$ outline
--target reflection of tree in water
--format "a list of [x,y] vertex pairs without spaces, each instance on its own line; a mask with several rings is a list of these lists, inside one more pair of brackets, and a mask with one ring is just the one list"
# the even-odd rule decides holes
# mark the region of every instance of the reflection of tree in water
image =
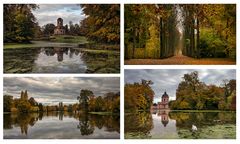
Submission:
[[[89,114],[85,113],[87,114],[80,114],[79,117],[79,122],[78,129],[79,127],[82,135],[92,134],[96,126],[99,130],[100,129],[106,128],[103,130],[111,132],[116,131],[119,133],[120,133],[120,117],[117,115],[114,116],[110,115],[95,115]],[[75,115],[74,117],[76,118]]]
[[29,126],[34,126],[35,124],[38,120],[38,114],[14,114],[10,115],[12,114],[6,114],[8,115],[4,115],[4,129],[11,128],[9,129],[13,128],[13,125],[18,126],[20,127],[21,131],[21,133],[26,135],[28,134],[28,130]]
[[91,123],[93,125],[100,129],[105,128],[107,129],[105,130],[110,132],[114,131],[118,131],[116,132],[120,133],[120,117],[117,115],[104,115],[106,116],[100,115],[90,115]]
[[42,120],[43,116],[43,112],[40,112],[39,114],[39,118],[37,119]]
[[104,116],[97,115],[93,115],[89,117],[91,117],[91,123],[92,125],[97,127],[98,129],[102,129],[104,127],[106,119],[104,118],[102,117]]
[[107,131],[118,131],[116,132],[120,133],[120,117],[118,116],[109,116],[107,119],[106,117],[105,126],[107,129]]
[[52,56],[57,55],[57,61],[60,62],[64,61],[64,55],[68,55],[70,59],[71,57],[72,59],[75,54],[76,57],[79,56],[79,59],[83,61],[87,66],[87,73],[92,73],[96,72],[101,73],[119,73],[120,69],[120,56],[119,52],[103,50],[85,50],[77,48],[65,47],[47,47],[39,49],[37,48],[30,49],[32,48],[22,49],[14,49],[4,50],[4,72],[16,73],[14,72],[21,73],[32,72],[33,68],[35,64],[35,60],[38,59],[40,53],[45,55],[48,56]]
[[82,114],[79,118],[79,123],[78,128],[80,129],[81,135],[89,135],[93,133],[94,132],[94,128],[93,125],[90,124],[90,120],[89,119],[88,114]]
[[169,115],[170,118],[176,120],[176,126],[179,128],[183,128],[190,129],[192,125],[193,124],[198,126],[199,127],[210,126],[218,124],[224,124],[226,123],[231,124],[235,124],[236,122],[236,113],[232,112],[191,112],[170,112]]
[[152,128],[153,130],[153,121],[151,113],[143,112],[138,112],[140,113],[129,114],[131,115],[126,115],[125,118],[124,127],[125,133],[135,133],[143,138],[151,137],[150,136],[150,132]]
[[105,115],[107,116],[98,115],[73,113],[65,112],[60,112],[55,111],[51,112],[38,113],[18,114],[4,114],[4,129],[11,129],[14,127],[12,126],[20,127],[21,131],[21,133],[27,135],[29,126],[34,126],[37,121],[43,119],[43,117],[58,117],[59,120],[64,120],[64,117],[75,118],[73,119],[79,120],[79,124],[77,127],[79,128],[82,135],[89,135],[93,133],[95,128],[96,127],[100,129],[104,129],[106,131],[110,131],[108,132],[115,131],[120,132],[120,117],[118,116],[111,116]]
[[61,120],[62,122],[63,118],[63,112],[60,112],[59,115],[59,120]]
[[13,127],[13,123],[12,125],[13,122],[11,116],[11,114],[4,114],[3,119],[4,117],[3,121],[4,125],[3,124],[4,129],[12,129]]

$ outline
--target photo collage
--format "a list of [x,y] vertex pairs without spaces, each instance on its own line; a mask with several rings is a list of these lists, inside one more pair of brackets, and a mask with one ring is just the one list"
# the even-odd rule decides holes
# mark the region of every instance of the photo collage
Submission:
[[238,113],[237,108],[238,78],[237,21],[237,1],[189,1],[185,2],[177,1],[127,1],[88,1],[40,1],[11,1],[3,0],[1,10],[3,15],[1,24],[2,32],[1,69],[2,93],[2,111],[1,118],[2,124],[1,141],[5,144],[17,143],[21,144],[32,143],[70,143],[97,144],[100,140],[107,144],[130,144],[137,143],[141,144],[174,143],[184,144],[201,143],[229,143],[234,144],[238,142]]

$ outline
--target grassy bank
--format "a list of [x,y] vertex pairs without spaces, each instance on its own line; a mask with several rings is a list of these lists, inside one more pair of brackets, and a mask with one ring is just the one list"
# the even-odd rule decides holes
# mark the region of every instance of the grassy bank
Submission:
[[55,42],[68,43],[77,43],[79,44],[88,43],[87,39],[85,38],[87,37],[82,36],[78,36],[64,35],[59,35],[57,36],[51,36],[50,39],[51,42]]
[[235,112],[237,111],[233,111],[219,110],[169,110],[172,112]]
[[103,115],[120,115],[120,113],[106,112],[87,112],[90,114]]
[[88,43],[87,39],[85,37],[81,36],[74,36],[64,35],[60,35],[58,36],[52,36],[47,39],[41,39],[41,38],[37,40],[32,41],[29,43],[4,43],[4,48],[31,48],[36,47],[34,48],[41,47],[78,47],[79,44],[83,44]]
[[[5,43],[4,45],[4,49],[15,48],[30,48],[38,46],[37,45],[33,43],[26,44],[14,43]],[[40,45],[39,46],[40,48]]]
[[54,39],[50,39],[49,41],[40,40],[42,41],[31,41],[31,43],[4,43],[4,49],[17,48],[32,48],[51,47],[71,47],[82,48],[90,50],[104,50],[106,51],[111,50],[115,50],[119,51],[120,49],[120,45],[118,44],[111,44],[93,43],[95,42],[88,43],[88,42],[85,37],[76,36],[72,39],[66,39],[62,38],[65,36],[58,36]]
[[[110,54],[116,54],[117,51],[112,51],[106,50],[102,49],[104,50],[96,49],[87,49],[83,48],[85,49],[81,49],[85,52],[97,54],[107,53]],[[119,51],[119,53],[120,53],[120,52]]]
[[34,48],[49,47],[77,47],[78,45],[79,44],[65,43],[54,42],[44,41],[32,41],[32,42],[28,44],[14,43],[5,43],[4,45],[4,49],[19,48]]
[[[192,112],[196,113],[200,113],[215,112],[229,112],[236,113],[236,111],[232,111],[220,110],[170,110],[170,112],[180,112],[191,113]],[[150,111],[151,110],[147,111],[141,110],[135,111],[131,111],[125,110],[125,115],[129,115],[135,113],[147,112],[148,114]],[[159,111],[161,110],[157,110],[155,111]]]

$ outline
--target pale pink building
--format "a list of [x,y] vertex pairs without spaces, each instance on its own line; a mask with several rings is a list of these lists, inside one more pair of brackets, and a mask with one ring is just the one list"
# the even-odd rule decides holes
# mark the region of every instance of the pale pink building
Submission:
[[162,98],[161,102],[158,102],[158,109],[161,109],[159,110],[164,109],[169,109],[169,104],[168,106],[169,101],[169,97],[167,93],[165,91],[163,95],[162,94]]

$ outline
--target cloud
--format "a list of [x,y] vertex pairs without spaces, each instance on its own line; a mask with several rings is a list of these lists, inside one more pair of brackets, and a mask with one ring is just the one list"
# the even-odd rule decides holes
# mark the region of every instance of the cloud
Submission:
[[78,23],[86,17],[81,8],[80,5],[76,4],[39,4],[39,9],[34,10],[33,13],[35,16],[40,26],[47,25],[45,24],[52,23],[56,25],[57,18],[61,17],[63,19],[63,23],[64,25],[69,23],[69,21],[72,21],[75,25],[75,23],[80,24]]
[[110,92],[116,92],[120,91],[120,85],[119,78],[111,77],[113,78],[101,77],[97,78],[93,78],[81,77],[83,78],[75,77],[5,77],[4,80],[4,85],[3,92],[4,94],[8,94],[13,96],[16,98],[20,97],[20,92],[23,90],[28,90],[29,96],[29,97],[33,97],[39,102],[46,104],[57,104],[58,102],[71,103],[76,103],[77,101],[77,96],[79,96],[81,88],[82,89],[88,89],[92,91],[93,91],[96,96],[103,96],[105,93]]
[[144,70],[138,69],[128,69],[130,70],[125,70],[125,83],[129,83],[140,82],[141,80],[142,79],[151,80],[155,83],[152,85],[153,91],[154,89],[155,95],[154,102],[158,102],[165,90],[169,94],[170,98],[171,99],[175,99],[176,95],[176,90],[178,86],[178,85],[182,80],[182,76],[183,78],[184,74],[189,73],[194,71],[198,71],[199,73],[199,79],[207,84],[210,84],[221,85],[224,79],[236,79],[236,71],[234,70],[213,69],[203,69],[199,70],[193,69],[158,69],[142,69]]

